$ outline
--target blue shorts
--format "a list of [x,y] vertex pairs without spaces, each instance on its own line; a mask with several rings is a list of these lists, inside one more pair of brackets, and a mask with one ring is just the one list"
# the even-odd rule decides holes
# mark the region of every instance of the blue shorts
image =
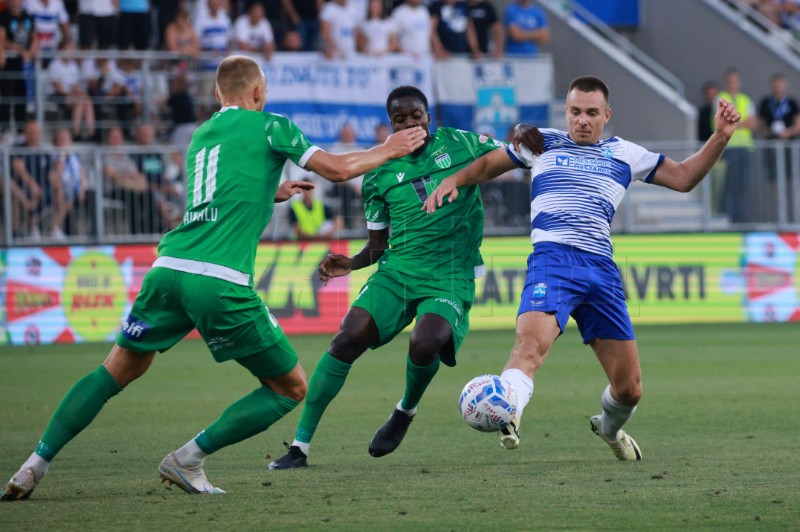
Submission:
[[635,338],[625,299],[622,280],[617,267],[611,258],[587,252],[568,246],[551,242],[536,244],[534,253],[529,256],[527,274],[519,308],[518,315],[528,312],[537,311],[554,314],[563,333],[570,315],[576,321],[585,344],[596,338],[620,340],[631,340]]

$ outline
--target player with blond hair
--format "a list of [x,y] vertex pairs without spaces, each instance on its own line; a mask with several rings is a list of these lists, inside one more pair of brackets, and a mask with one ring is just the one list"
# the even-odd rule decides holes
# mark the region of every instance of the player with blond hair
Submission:
[[336,183],[364,174],[391,159],[408,155],[423,144],[427,133],[420,128],[401,131],[373,149],[334,155],[311,144],[299,128],[286,117],[263,111],[267,92],[266,78],[256,62],[244,56],[231,56],[222,61],[217,69],[215,96],[223,107],[195,131],[186,155],[187,209],[181,224],[162,238],[155,260],[105,362],[77,382],[59,404],[34,452],[3,489],[2,501],[27,499],[46,474],[55,455],[93,421],[107,401],[148,370],[157,352],[165,352],[196,327],[217,362],[234,360],[259,380],[259,387],[227,408],[216,421],[162,461],[159,467],[160,477],[189,493],[222,493],[208,482],[204,470],[204,457],[263,431],[296,407],[306,394],[306,376],[288,339],[253,288],[255,256],[259,239],[272,214],[274,205],[314,185],[295,181],[280,182],[282,169],[287,159]]

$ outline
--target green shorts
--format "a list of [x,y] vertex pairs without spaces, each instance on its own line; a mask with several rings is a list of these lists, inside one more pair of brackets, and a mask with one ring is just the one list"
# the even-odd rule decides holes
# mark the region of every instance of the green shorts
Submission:
[[379,331],[379,342],[370,348],[374,349],[387,343],[408,326],[414,319],[426,314],[436,314],[447,320],[452,328],[452,342],[445,346],[440,355],[441,362],[451,367],[456,364],[455,356],[469,329],[469,313],[474,299],[475,283],[473,279],[429,279],[407,276],[393,270],[386,269],[375,272],[364,285],[352,306],[362,308],[369,312],[376,324]]
[[[196,327],[217,362],[264,354],[270,361],[260,361],[257,365],[263,374],[258,377],[282,376],[294,368],[298,360],[297,356],[275,318],[270,313],[256,292],[251,288],[212,277],[183,272],[157,266],[146,274],[141,290],[117,336],[117,343],[124,348],[141,353],[167,350]],[[268,365],[272,370],[268,372],[263,369]]]

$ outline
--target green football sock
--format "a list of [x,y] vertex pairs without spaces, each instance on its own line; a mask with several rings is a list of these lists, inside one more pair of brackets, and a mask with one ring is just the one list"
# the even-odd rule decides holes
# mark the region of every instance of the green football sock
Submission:
[[346,379],[352,365],[336,359],[326,351],[318,363],[311,377],[304,407],[295,437],[299,442],[310,443],[319,422],[325,410],[341,389]]
[[63,447],[92,422],[108,400],[123,390],[109,373],[107,369],[101,365],[96,370],[77,381],[62,400],[53,415],[43,435],[36,448],[35,452],[46,461],[50,462]]
[[407,361],[406,382],[406,389],[400,406],[405,410],[412,410],[418,405],[427,387],[439,369],[440,364],[440,360],[438,356],[431,364],[424,366],[418,366],[414,364],[409,356]]
[[228,407],[215,422],[198,435],[195,441],[202,451],[208,454],[213,453],[222,448],[240,442],[265,430],[296,407],[300,403],[288,397],[276,393],[266,386],[262,386]]

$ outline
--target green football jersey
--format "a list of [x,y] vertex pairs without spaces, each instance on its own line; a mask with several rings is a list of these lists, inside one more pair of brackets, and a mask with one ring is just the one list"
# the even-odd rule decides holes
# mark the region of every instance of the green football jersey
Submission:
[[479,250],[482,241],[484,213],[478,186],[463,187],[456,202],[443,204],[435,213],[429,214],[421,210],[423,202],[444,179],[480,157],[504,144],[484,136],[451,128],[439,127],[422,153],[389,161],[365,176],[362,186],[365,214],[368,228],[375,230],[391,227],[390,246],[379,262],[379,268],[390,268],[402,271],[406,275],[429,278],[474,278],[480,275],[483,263]]
[[[158,249],[159,256],[213,264],[234,270],[238,274],[233,282],[244,280],[252,286],[254,265],[258,242],[273,212],[274,198],[281,179],[282,171],[287,158],[302,167],[317,150],[294,123],[283,116],[265,112],[250,111],[236,107],[222,108],[194,132],[187,154],[187,208],[181,224],[163,237]],[[231,272],[225,269],[221,275],[207,269],[196,273],[231,279]],[[190,271],[196,271],[173,261],[168,267]]]

